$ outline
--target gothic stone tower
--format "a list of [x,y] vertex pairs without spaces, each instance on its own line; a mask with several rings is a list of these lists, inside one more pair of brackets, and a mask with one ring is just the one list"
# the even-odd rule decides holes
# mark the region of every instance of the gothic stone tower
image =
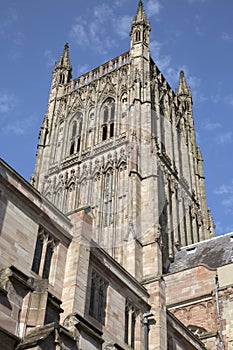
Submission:
[[169,85],[150,55],[150,23],[145,14],[142,1],[139,1],[137,13],[132,22],[130,37],[130,50],[72,81],[71,68],[67,43],[59,61],[55,64],[47,111],[42,124],[40,133],[35,171],[32,180],[33,185],[61,210],[68,215],[80,207],[90,205],[93,211],[93,238],[133,275],[140,280],[146,276],[159,274],[166,271],[176,251],[180,247],[212,237],[214,226],[210,212],[207,208],[201,154],[196,144],[192,107],[192,96],[182,70],[176,93]]

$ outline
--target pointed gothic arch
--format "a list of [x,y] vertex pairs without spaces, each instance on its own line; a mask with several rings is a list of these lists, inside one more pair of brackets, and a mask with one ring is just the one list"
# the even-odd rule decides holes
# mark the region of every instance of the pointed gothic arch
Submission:
[[101,138],[103,142],[109,138],[110,138],[114,137],[115,131],[115,102],[114,98],[110,97],[108,97],[103,103],[101,107],[101,112],[100,110],[102,122],[101,134],[102,132]]
[[95,111],[94,106],[91,106],[89,109],[87,121],[86,143],[86,147],[89,148],[91,148],[93,144],[95,135]]
[[74,182],[72,181],[66,189],[66,212],[69,212],[75,209],[75,203],[76,187]]
[[60,185],[60,187],[58,187],[55,193],[54,200],[54,205],[60,210],[62,210],[62,201],[63,189]]
[[53,161],[56,162],[60,160],[61,158],[61,152],[64,134],[64,121],[62,118],[57,125],[56,128],[55,135],[55,146],[53,156]]
[[135,42],[140,42],[141,40],[141,33],[140,29],[137,28],[135,31]]
[[82,132],[83,116],[81,112],[79,111],[78,111],[69,122],[68,131],[68,150],[67,152],[69,156],[71,156],[77,153],[79,153],[81,148]]

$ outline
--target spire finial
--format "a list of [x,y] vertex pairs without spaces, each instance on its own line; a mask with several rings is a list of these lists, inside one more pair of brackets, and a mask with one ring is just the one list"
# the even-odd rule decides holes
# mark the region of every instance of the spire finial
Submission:
[[139,0],[137,13],[134,19],[134,21],[138,22],[139,21],[146,21],[146,17],[144,9],[143,2],[142,0]]
[[184,72],[182,69],[180,72],[180,78],[178,87],[176,93],[178,95],[189,95],[190,97],[191,93],[189,86],[188,87],[185,77]]
[[57,67],[61,68],[61,67],[65,68],[70,69],[71,67],[69,55],[69,45],[67,41],[66,44],[65,43],[64,48],[60,58],[57,64]]

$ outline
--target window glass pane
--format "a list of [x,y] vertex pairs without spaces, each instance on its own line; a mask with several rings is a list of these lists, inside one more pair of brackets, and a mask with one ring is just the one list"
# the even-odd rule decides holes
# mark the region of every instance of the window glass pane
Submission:
[[38,235],[37,240],[34,255],[34,257],[32,267],[32,271],[33,271],[38,274],[39,272],[40,265],[42,253],[43,245],[42,237]]

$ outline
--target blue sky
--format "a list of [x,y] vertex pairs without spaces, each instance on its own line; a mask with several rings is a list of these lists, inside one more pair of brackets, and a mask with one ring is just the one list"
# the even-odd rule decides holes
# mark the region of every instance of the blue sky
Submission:
[[[66,0],[42,0],[38,1],[26,0],[17,1],[7,0],[0,0],[0,42],[1,46],[0,65],[0,156],[28,180],[33,172],[39,128],[46,110],[52,70],[54,61],[59,59],[65,43],[69,42],[71,60],[74,78],[129,49],[129,35],[131,19],[136,13],[138,0]],[[172,87],[176,89],[180,69],[184,69],[188,83],[193,93],[195,125],[198,143],[201,147],[204,160],[204,169],[206,177],[207,201],[215,219],[217,235],[233,231],[233,94],[232,83],[233,73],[232,69],[233,47],[233,2],[229,0],[144,0],[144,6],[151,21],[151,54]]]

